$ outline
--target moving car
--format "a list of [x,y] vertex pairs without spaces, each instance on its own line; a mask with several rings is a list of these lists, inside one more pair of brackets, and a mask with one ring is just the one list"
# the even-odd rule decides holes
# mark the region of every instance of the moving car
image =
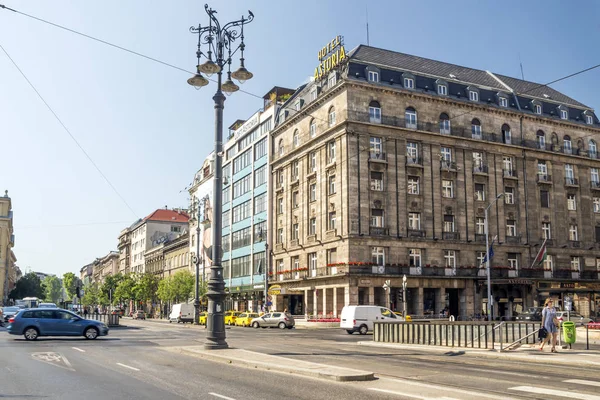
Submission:
[[2,312],[2,317],[4,322],[8,322],[10,318],[17,314],[21,309],[20,307],[14,306],[10,306],[8,307],[3,307]]
[[235,323],[236,326],[248,327],[251,326],[252,319],[259,318],[259,314],[257,313],[245,312],[247,313],[242,313],[236,318]]
[[174,321],[178,323],[184,323],[186,322],[193,323],[194,317],[194,305],[187,303],[174,304],[169,317],[169,321],[170,323]]
[[251,319],[251,326],[255,328],[260,328],[277,327],[281,329],[286,329],[284,328],[292,329],[295,325],[294,319],[291,314],[282,312],[272,312],[256,318]]
[[562,322],[570,320],[570,321],[575,323],[576,326],[584,326],[588,324],[590,322],[592,322],[592,319],[583,316],[575,312],[570,312],[569,314],[569,318],[567,318],[567,312],[565,311],[560,311],[558,312],[557,312],[556,316],[560,324],[562,325]]
[[358,332],[362,335],[366,335],[368,332],[373,330],[373,323],[377,321],[384,321],[388,320],[395,321],[403,321],[405,320],[387,308],[378,306],[345,306],[342,310],[340,323],[340,327],[346,330],[348,334],[353,334],[354,332]]
[[542,319],[542,313],[543,307],[529,307],[526,312],[521,313],[516,316],[515,320],[518,321],[541,321]]
[[83,336],[87,339],[93,340],[100,336],[104,336],[108,335],[109,329],[106,324],[99,321],[89,320],[84,319],[69,311],[61,309],[41,308],[20,310],[17,314],[9,319],[7,329],[8,333],[12,335],[23,335],[26,340],[35,340],[41,336]]
[[235,324],[236,319],[241,313],[237,311],[229,311],[225,313],[224,321],[225,325],[229,325],[231,326]]
[[38,306],[38,308],[58,308],[58,306],[54,303],[40,303]]
[[142,310],[138,310],[133,313],[133,319],[140,319],[144,320],[146,319],[145,312]]

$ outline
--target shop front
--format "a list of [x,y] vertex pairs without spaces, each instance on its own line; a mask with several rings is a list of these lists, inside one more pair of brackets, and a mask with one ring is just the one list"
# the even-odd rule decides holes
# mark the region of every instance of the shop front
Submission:
[[236,286],[225,288],[229,290],[226,300],[226,310],[233,310],[243,312],[247,311],[254,312],[259,312],[263,311],[264,297],[264,284],[260,283],[260,284]]
[[543,305],[546,298],[551,298],[555,300],[555,307],[564,311],[564,301],[567,296],[572,300],[572,307],[570,311],[576,312],[586,317],[596,320],[600,317],[600,283],[576,282],[553,282],[539,281],[537,287],[537,299],[539,305]]

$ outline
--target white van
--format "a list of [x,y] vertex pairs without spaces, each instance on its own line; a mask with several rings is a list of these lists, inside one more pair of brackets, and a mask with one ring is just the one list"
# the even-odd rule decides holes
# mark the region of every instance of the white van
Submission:
[[348,334],[358,332],[363,335],[367,334],[367,332],[373,330],[373,323],[377,321],[391,320],[394,321],[403,321],[403,318],[393,313],[390,309],[379,306],[345,306],[342,310],[341,314],[340,327],[346,330]]
[[192,323],[194,318],[194,305],[187,303],[182,303],[173,305],[171,312],[169,316],[169,321],[170,323],[174,321],[178,323],[183,322],[183,323],[188,322]]

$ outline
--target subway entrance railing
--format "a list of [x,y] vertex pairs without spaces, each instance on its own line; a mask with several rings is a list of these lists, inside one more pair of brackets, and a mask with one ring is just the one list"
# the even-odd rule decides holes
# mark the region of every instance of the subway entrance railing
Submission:
[[537,332],[541,326],[541,322],[517,322],[457,321],[438,320],[414,321],[410,322],[374,322],[374,342],[427,345],[432,346],[473,348],[499,350],[507,350],[516,343],[525,344],[535,344],[537,340]]

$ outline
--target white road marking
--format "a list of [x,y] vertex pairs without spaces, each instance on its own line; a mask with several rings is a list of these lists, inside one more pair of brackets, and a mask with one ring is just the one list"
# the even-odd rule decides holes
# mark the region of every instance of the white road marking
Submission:
[[85,352],[85,350],[75,347],[72,347],[72,349],[74,349],[80,352]]
[[568,379],[570,380],[565,380],[562,382],[567,383],[571,383],[584,385],[595,386],[600,387],[600,382],[596,381],[592,381],[576,379]]
[[[397,382],[403,385],[408,385],[425,387],[435,389],[442,393],[450,391],[457,393],[465,394],[475,396],[479,398],[487,398],[499,400],[504,400],[507,398],[504,396],[499,396],[491,394],[470,391],[462,389],[456,388],[449,388],[445,386],[432,384],[428,384],[423,382],[417,381],[397,379],[391,379],[391,381]],[[593,400],[600,400],[599,398]]]
[[140,371],[140,369],[130,366],[120,363],[115,363],[118,365],[122,367],[137,371]]
[[426,397],[417,395],[413,395],[402,392],[384,389],[376,388],[369,388],[369,390],[371,390],[385,393],[390,394],[417,399],[420,400],[434,400],[432,399],[441,400],[458,400],[460,399],[445,397]]
[[228,400],[236,400],[236,399],[222,395],[215,393],[211,392],[207,394],[223,399]]
[[588,394],[577,393],[572,391],[558,390],[529,386],[518,386],[507,389],[509,390],[513,390],[531,393],[542,394],[554,396],[565,397],[582,400],[600,400],[600,396]]
[[37,360],[42,362],[62,368],[69,369],[67,370],[76,371],[72,367],[70,363],[62,354],[53,352],[38,352],[36,353],[32,353],[32,357]]

